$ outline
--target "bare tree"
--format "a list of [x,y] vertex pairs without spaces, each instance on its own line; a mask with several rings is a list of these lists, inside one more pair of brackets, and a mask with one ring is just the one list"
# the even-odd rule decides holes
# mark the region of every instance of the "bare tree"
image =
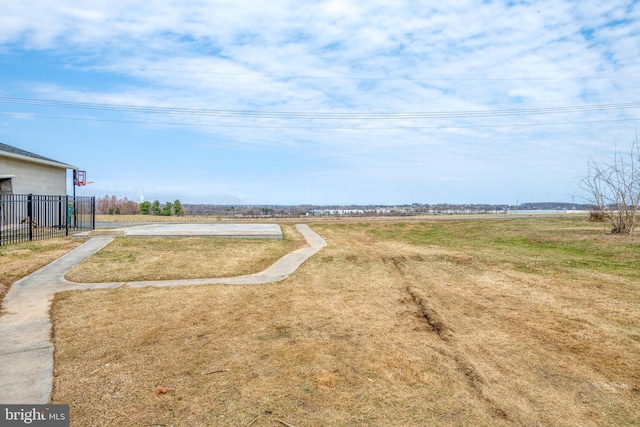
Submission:
[[639,221],[640,199],[640,146],[637,133],[628,153],[624,153],[616,150],[613,155],[608,161],[600,162],[592,160],[589,164],[589,175],[582,180],[582,186],[589,194],[595,210],[611,223],[613,234],[632,234]]
[[105,195],[104,197],[96,199],[96,209],[98,214],[138,214],[140,211],[139,204],[126,198],[120,199],[114,195],[113,196]]

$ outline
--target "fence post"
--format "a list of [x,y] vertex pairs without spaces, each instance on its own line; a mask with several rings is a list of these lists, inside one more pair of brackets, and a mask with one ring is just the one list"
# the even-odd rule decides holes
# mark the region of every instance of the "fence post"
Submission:
[[91,200],[92,218],[92,223],[91,230],[95,230],[96,218],[96,200],[95,196],[92,196]]
[[69,234],[69,219],[70,221],[69,214],[69,208],[68,210],[69,204],[69,200],[68,202],[69,196],[65,195],[64,211],[65,225],[65,235],[68,236]]
[[78,209],[76,197],[74,194],[72,203],[73,205],[73,229],[76,230],[78,229],[77,218],[77,207]]
[[33,241],[33,194],[28,194],[27,199],[27,205],[28,227],[28,231],[29,241]]

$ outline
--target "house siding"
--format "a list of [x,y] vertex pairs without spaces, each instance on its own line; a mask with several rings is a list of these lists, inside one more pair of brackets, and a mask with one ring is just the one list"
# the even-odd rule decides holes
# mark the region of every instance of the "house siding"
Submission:
[[12,193],[17,194],[65,195],[67,192],[67,180],[66,169],[61,167],[57,167],[25,161],[9,157],[5,157],[0,154],[0,175],[15,175],[12,179]]

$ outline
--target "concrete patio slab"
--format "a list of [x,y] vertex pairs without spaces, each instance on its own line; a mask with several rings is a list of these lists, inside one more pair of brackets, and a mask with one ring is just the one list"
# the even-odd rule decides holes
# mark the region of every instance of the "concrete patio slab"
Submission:
[[282,231],[279,225],[275,224],[251,224],[189,223],[180,224],[166,223],[160,224],[152,224],[118,228],[107,230],[96,230],[89,233],[90,237],[100,236],[149,237],[208,237],[231,238],[253,238],[282,239]]

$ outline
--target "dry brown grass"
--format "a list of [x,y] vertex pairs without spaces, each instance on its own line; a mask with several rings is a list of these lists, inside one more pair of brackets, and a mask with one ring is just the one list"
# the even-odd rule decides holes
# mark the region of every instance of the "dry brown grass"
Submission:
[[0,307],[4,297],[14,282],[30,274],[53,261],[79,245],[77,242],[72,242],[70,237],[68,238],[60,238],[0,246]]
[[[101,290],[58,294],[52,309],[56,347],[54,403],[71,403],[72,425],[188,425],[278,426],[281,420],[296,426],[341,425],[419,426],[428,425],[638,425],[640,421],[640,240],[603,237],[600,229],[581,220],[533,220],[505,221],[438,221],[415,223],[320,224],[312,227],[330,243],[287,280],[273,285]],[[155,394],[158,385],[168,388],[167,394]]]
[[282,256],[306,244],[305,240],[292,225],[282,225],[283,240],[263,239],[205,238],[118,238],[97,253],[69,271],[66,276],[68,280],[85,283],[100,282],[122,282],[146,280],[161,280],[207,278],[235,276],[259,272],[267,268]]

